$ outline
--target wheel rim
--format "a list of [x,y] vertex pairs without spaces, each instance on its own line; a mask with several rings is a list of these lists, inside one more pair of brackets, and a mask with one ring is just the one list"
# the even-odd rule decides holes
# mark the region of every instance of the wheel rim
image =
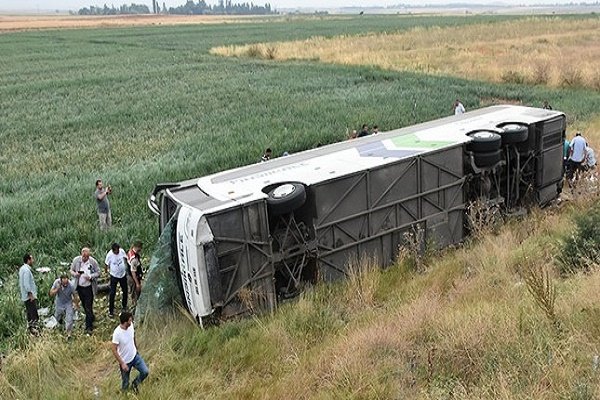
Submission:
[[286,197],[293,193],[296,189],[294,185],[290,184],[285,184],[278,187],[274,190],[273,191],[271,195],[273,198],[278,199]]
[[477,132],[479,133],[475,133],[472,137],[474,138],[489,139],[493,138],[495,134],[491,132]]
[[518,131],[522,129],[523,129],[523,127],[522,125],[514,124],[509,124],[504,126],[503,127],[504,131],[510,132],[514,131]]

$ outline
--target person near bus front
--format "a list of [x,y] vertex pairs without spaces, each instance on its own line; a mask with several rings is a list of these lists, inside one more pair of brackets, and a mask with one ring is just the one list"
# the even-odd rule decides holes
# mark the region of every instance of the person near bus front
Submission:
[[570,141],[569,156],[567,162],[567,175],[568,183],[570,186],[578,179],[580,170],[582,169],[584,161],[586,157],[586,151],[587,143],[581,134],[581,132],[577,132],[574,138]]
[[109,303],[109,317],[114,317],[114,307],[117,285],[118,283],[120,285],[122,294],[122,312],[127,310],[128,291],[127,274],[127,256],[125,252],[118,243],[113,243],[110,250],[105,257],[105,269],[109,272],[110,278]]
[[93,330],[93,325],[95,321],[95,317],[93,309],[94,298],[97,292],[97,279],[100,275],[100,268],[98,262],[91,256],[91,252],[89,248],[83,247],[80,255],[74,258],[71,264],[70,271],[71,275],[75,278],[75,289],[83,306],[86,315],[85,320],[85,327],[86,333],[91,334]]
[[24,264],[20,267],[18,275],[19,279],[20,296],[25,305],[28,328],[31,334],[36,335],[38,334],[37,326],[39,319],[37,308],[37,286],[34,280],[33,274],[31,270],[34,260],[32,255],[28,253],[23,258]]
[[131,292],[132,304],[134,308],[136,304],[142,289],[141,285],[143,273],[141,261],[141,257],[142,243],[139,241],[135,241],[127,254],[128,268],[128,281],[129,291]]

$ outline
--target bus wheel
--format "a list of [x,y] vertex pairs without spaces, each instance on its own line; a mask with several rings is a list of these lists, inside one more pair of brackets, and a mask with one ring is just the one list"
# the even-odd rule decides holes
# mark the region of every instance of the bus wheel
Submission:
[[501,134],[502,140],[502,144],[505,145],[520,143],[524,142],[528,140],[528,127],[523,125],[517,124],[509,124],[503,126]]
[[494,166],[496,164],[502,159],[502,154],[501,150],[497,150],[490,152],[483,152],[473,153],[474,161],[476,166],[481,168]]
[[468,135],[472,138],[472,141],[467,143],[467,150],[474,152],[492,152],[498,150],[501,146],[502,139],[500,135],[496,133],[489,131],[478,131]]
[[289,213],[295,210],[303,205],[306,199],[306,191],[304,185],[297,183],[286,183],[276,187],[268,192],[267,204],[270,214],[275,215],[281,215]]

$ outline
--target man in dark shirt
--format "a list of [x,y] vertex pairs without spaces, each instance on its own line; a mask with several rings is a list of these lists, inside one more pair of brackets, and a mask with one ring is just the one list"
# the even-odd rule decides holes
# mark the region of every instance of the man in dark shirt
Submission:
[[357,137],[362,137],[370,135],[370,133],[368,129],[368,125],[367,124],[363,124],[361,130],[358,134]]

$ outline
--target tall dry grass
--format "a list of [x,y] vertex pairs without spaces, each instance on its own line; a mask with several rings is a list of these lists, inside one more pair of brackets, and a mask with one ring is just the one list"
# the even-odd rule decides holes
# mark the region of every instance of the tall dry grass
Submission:
[[586,87],[600,90],[600,45],[600,18],[578,19],[555,17],[533,17],[516,20],[456,27],[418,27],[402,33],[388,33],[359,36],[317,37],[299,41],[267,43],[237,46],[225,46],[213,48],[212,53],[226,56],[262,58],[280,60],[316,60],[327,63],[354,65],[370,65],[393,70],[422,72],[495,82],[536,84],[557,87]]

